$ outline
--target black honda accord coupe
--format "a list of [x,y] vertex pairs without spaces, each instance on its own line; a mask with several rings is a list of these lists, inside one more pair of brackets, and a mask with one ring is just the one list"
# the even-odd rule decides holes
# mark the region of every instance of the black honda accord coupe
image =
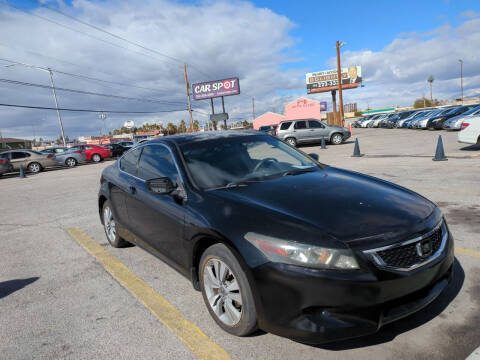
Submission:
[[453,239],[439,208],[427,199],[403,187],[366,175],[321,164],[315,154],[307,155],[269,135],[252,131],[225,131],[171,136],[142,143],[128,151],[115,163],[103,170],[98,202],[100,215],[109,243],[119,248],[129,243],[137,244],[169,264],[190,280],[194,288],[201,291],[208,311],[221,328],[234,335],[246,336],[258,328],[302,342],[316,344],[374,333],[383,325],[412,314],[428,305],[444,290],[452,277]]

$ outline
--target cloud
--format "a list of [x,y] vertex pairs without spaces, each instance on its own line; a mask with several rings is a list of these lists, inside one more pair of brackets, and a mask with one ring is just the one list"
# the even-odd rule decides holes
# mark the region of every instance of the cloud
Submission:
[[480,13],[472,10],[468,10],[464,12],[459,15],[464,18],[471,19],[475,18],[480,17]]
[[[277,96],[276,89],[292,90],[303,86],[302,71],[281,71],[281,65],[292,60],[290,53],[296,43],[289,33],[296,25],[287,18],[267,9],[256,8],[252,3],[237,1],[205,2],[195,5],[163,0],[138,3],[124,0],[110,0],[99,2],[77,0],[70,6],[57,2],[60,10],[132,41],[157,50],[166,56],[144,50],[80,24],[42,7],[34,9],[33,13],[88,34],[80,34],[6,6],[0,7],[0,20],[2,24],[2,38],[0,42],[0,57],[74,73],[159,90],[151,90],[87,81],[53,72],[56,86],[103,93],[173,102],[178,104],[158,104],[58,92],[60,107],[141,111],[186,109],[185,86],[183,76],[183,61],[187,62],[191,83],[233,76],[240,76],[242,95],[225,98],[225,104],[232,117],[251,119],[251,97],[257,98],[257,114],[286,96]],[[55,137],[59,134],[57,117],[55,111],[46,111],[0,108],[0,128],[5,136],[29,137],[35,132],[37,136]],[[50,90],[1,83],[0,94],[3,103],[54,106]],[[62,112],[66,132],[70,137],[98,134],[102,124],[96,114]],[[108,128],[118,128],[126,119],[134,119],[138,125],[146,121],[175,122],[188,118],[188,113],[184,112],[149,115],[123,115],[107,114]],[[0,78],[50,85],[47,73],[19,66],[6,68],[0,67]],[[209,101],[193,101],[193,106],[201,111],[209,112]],[[195,117],[203,123],[208,117],[195,111]],[[0,60],[0,66],[9,64]],[[216,107],[222,106],[217,98]]]
[[[345,51],[342,56],[343,62],[342,66],[357,64],[362,65],[365,88],[345,92],[349,102],[359,101],[364,106],[366,101],[371,106],[412,105],[415,99],[424,95],[429,96],[429,87],[426,80],[432,74],[435,79],[433,86],[433,97],[441,99],[447,99],[460,96],[460,65],[458,59],[463,59],[463,69],[465,96],[479,95],[476,89],[480,88],[480,57],[477,50],[480,40],[480,18],[466,21],[457,27],[453,27],[446,25],[421,34],[417,33],[401,34],[379,51],[364,50],[360,51]],[[328,63],[333,66],[336,58],[330,58]]]

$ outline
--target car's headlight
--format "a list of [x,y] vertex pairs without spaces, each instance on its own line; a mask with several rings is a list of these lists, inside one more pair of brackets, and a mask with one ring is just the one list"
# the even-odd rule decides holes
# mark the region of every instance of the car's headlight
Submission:
[[245,235],[245,239],[251,243],[265,255],[270,261],[289,264],[300,265],[317,268],[328,269],[349,270],[358,269],[359,267],[351,249],[338,249],[314,246],[286,240],[250,232]]

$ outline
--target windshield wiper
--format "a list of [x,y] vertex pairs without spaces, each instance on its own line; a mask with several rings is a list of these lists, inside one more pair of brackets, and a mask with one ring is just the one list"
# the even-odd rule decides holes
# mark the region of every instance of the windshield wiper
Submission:
[[293,170],[290,170],[283,173],[282,174],[283,177],[288,176],[292,176],[299,175],[304,173],[317,171],[319,169],[316,167],[311,167],[309,168]]

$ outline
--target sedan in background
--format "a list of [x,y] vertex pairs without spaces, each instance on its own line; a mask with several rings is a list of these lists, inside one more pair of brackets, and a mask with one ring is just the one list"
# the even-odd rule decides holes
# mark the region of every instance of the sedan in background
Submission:
[[378,178],[318,163],[316,153],[308,156],[274,137],[255,131],[241,130],[179,135],[149,141],[129,150],[118,161],[102,170],[98,200],[98,211],[109,243],[116,248],[133,242],[165,261],[190,280],[194,288],[201,291],[206,308],[219,327],[233,335],[246,336],[259,329],[307,343],[322,343],[375,333],[384,325],[406,317],[425,308],[446,289],[451,279],[454,260],[454,241],[441,211],[433,202],[410,190]]
[[63,166],[74,167],[81,163],[86,162],[86,156],[84,151],[71,148],[63,147],[52,147],[54,148],[49,148],[39,151],[45,154],[55,154],[56,160],[58,165]]
[[466,106],[460,106],[448,109],[444,112],[440,114],[436,117],[429,120],[427,127],[429,129],[441,130],[443,127],[444,122],[453,117],[456,116],[460,115],[474,107],[474,105],[468,105]]
[[106,148],[109,149],[112,154],[112,157],[116,158],[121,156],[124,152],[128,151],[131,147],[132,146],[125,146],[121,145],[118,143],[110,143],[112,144],[108,144],[102,145]]
[[91,144],[87,144],[89,145],[78,145],[71,148],[71,149],[84,151],[86,158],[87,161],[99,162],[105,159],[113,157],[112,156],[112,154],[110,150],[104,147]]
[[32,173],[38,173],[44,169],[50,167],[57,166],[56,158],[54,154],[43,154],[43,153],[27,149],[14,149],[16,150],[11,150],[0,153],[0,158],[5,159],[9,159],[13,167],[14,171],[19,171],[21,165],[25,169]]
[[[9,158],[4,158],[0,157],[0,176],[6,173],[12,172],[14,171],[13,166],[10,161]],[[1,153],[0,155],[1,157]]]
[[480,114],[480,105],[478,105],[473,108],[467,111],[462,114],[452,117],[444,122],[443,129],[448,130],[460,130],[461,128],[461,124],[471,116],[479,116]]

